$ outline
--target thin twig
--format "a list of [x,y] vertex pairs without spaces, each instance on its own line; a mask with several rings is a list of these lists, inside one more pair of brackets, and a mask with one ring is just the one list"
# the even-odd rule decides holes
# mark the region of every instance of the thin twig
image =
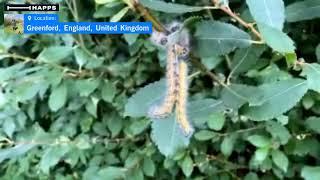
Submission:
[[138,0],[132,0],[133,7],[143,16],[145,20],[150,21],[151,21],[154,27],[157,31],[162,32],[168,33],[169,31],[159,22],[161,21],[159,21],[144,7],[140,4]]
[[191,61],[192,64],[196,66],[199,70],[206,74],[214,81],[215,81],[224,87],[227,87],[227,83],[226,85],[223,81],[221,81],[219,77],[206,68],[206,66],[204,65],[196,59],[194,58],[192,58]]
[[[78,12],[77,5],[75,0],[70,0],[72,4],[70,4],[69,0],[67,0],[65,1],[71,13],[74,18],[75,21],[78,22],[80,21]],[[87,53],[91,55],[91,54],[87,48],[86,47],[84,43],[84,39],[82,35],[83,34],[78,34],[79,40],[78,42],[75,38],[76,43],[80,45],[80,47],[86,51]]]
[[7,58],[11,58],[19,60],[21,60],[27,63],[30,62],[37,64],[45,64],[57,69],[59,69],[64,72],[66,73],[66,75],[73,77],[77,77],[92,76],[92,73],[87,71],[83,71],[79,72],[79,71],[62,66],[58,64],[46,62],[41,61],[28,57],[23,56],[16,54],[12,54],[8,53],[6,54],[2,54]]
[[[2,143],[0,140],[0,144],[8,146],[29,144],[34,145],[58,145],[69,144],[73,144],[75,145],[79,143],[77,139],[75,140],[65,140],[65,138],[59,137],[58,138],[48,141],[27,140],[26,141],[22,140],[23,141],[17,141],[11,140],[7,138],[3,139]],[[139,141],[143,139],[143,137],[137,138],[116,138],[112,139],[106,138],[102,138],[99,136],[95,137],[93,137],[88,140],[88,143],[95,144],[105,143],[109,142],[114,143],[118,143],[126,141],[130,141],[134,142]]]
[[212,3],[217,7],[233,18],[240,23],[240,24],[249,29],[258,37],[260,43],[261,41],[262,43],[262,37],[260,33],[255,29],[252,23],[248,23],[242,19],[230,9],[230,8],[223,5],[220,5],[219,0],[212,0]]
[[261,126],[251,127],[246,129],[242,129],[232,132],[224,133],[216,134],[220,137],[224,137],[227,136],[231,134],[240,134],[248,132],[257,130],[265,128],[265,126],[263,125],[259,125]]
[[227,55],[225,55],[225,59],[228,67],[230,69],[232,69],[232,63],[230,57]]
[[188,79],[191,79],[197,76],[202,72],[200,71],[198,71],[188,76]]
[[[74,17],[77,23],[78,22],[80,21],[78,12],[76,0],[72,0],[72,1],[73,6],[74,10],[75,15],[74,13],[75,17]],[[79,39],[81,47],[85,49],[84,40],[82,34],[77,35],[79,36]]]

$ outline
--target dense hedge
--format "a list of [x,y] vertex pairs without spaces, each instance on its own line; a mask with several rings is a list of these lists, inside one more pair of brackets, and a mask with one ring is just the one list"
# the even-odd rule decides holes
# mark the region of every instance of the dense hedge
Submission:
[[164,82],[166,51],[151,42],[148,35],[15,35],[3,33],[3,25],[0,31],[0,170],[1,179],[174,179],[296,179],[320,180],[320,36],[320,0],[263,0],[222,0],[204,1],[181,0],[166,2],[158,0],[80,0],[55,1],[61,4],[60,21],[151,21],[158,31],[164,30],[165,25],[174,21],[180,21],[189,29],[193,40],[190,60],[188,116],[195,128],[193,136],[184,136],[176,122],[174,114],[162,120],[150,120],[146,113],[151,104],[156,102],[166,90]]

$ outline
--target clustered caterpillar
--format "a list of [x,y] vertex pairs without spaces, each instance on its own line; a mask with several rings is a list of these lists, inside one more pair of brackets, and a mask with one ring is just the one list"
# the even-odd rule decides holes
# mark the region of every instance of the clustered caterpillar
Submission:
[[188,78],[187,80],[188,72],[188,66],[185,60],[186,60],[186,56],[188,55],[188,51],[183,47],[176,45],[175,44],[176,51],[180,53],[178,53],[179,59],[179,64],[178,68],[179,68],[178,80],[179,84],[178,91],[178,95],[176,105],[176,115],[178,122],[182,129],[184,134],[188,136],[189,135],[194,131],[192,126],[188,120],[187,111],[187,107],[188,87]]
[[163,118],[167,116],[172,112],[176,99],[176,95],[178,90],[177,81],[177,74],[178,76],[177,68],[178,62],[176,56],[175,50],[172,47],[174,46],[170,46],[168,47],[167,56],[166,77],[166,84],[167,90],[163,101],[160,105],[152,106],[149,111],[149,116],[155,118]]
[[188,120],[187,113],[187,107],[188,85],[187,77],[188,73],[188,66],[186,62],[189,54],[189,47],[190,45],[189,38],[190,40],[188,31],[183,29],[180,23],[174,22],[168,26],[170,33],[166,34],[159,32],[155,31],[152,36],[151,39],[153,42],[163,47],[167,50],[167,56],[166,79],[166,84],[167,88],[165,96],[161,104],[154,106],[150,108],[148,113],[151,118],[163,118],[168,116],[173,110],[174,106],[175,106],[176,115],[177,121],[181,128],[183,133],[187,136],[191,135],[193,131],[193,127]]

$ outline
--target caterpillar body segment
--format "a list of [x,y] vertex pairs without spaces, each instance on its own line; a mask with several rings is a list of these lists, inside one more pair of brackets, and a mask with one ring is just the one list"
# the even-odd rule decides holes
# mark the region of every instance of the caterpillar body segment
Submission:
[[152,42],[156,45],[164,49],[167,48],[168,41],[169,41],[168,37],[165,33],[156,31],[157,30],[153,30],[153,31],[150,38],[151,42]]
[[172,112],[177,98],[178,90],[178,64],[178,60],[175,49],[173,45],[169,46],[168,47],[167,56],[166,77],[166,93],[162,103],[159,105],[153,106],[149,111],[149,116],[153,118],[162,118],[166,117]]
[[187,78],[188,74],[188,66],[186,62],[184,60],[180,60],[179,63],[179,85],[178,96],[176,104],[176,117],[181,129],[185,136],[187,136],[192,135],[192,134],[194,131],[194,129],[190,122],[189,122],[187,114],[187,107],[188,87],[188,82]]

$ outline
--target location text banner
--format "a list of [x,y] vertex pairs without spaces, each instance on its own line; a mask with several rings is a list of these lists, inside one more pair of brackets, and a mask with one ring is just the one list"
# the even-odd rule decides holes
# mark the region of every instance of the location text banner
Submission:
[[58,22],[58,16],[52,14],[24,14],[24,33],[27,34],[152,34],[152,22]]

